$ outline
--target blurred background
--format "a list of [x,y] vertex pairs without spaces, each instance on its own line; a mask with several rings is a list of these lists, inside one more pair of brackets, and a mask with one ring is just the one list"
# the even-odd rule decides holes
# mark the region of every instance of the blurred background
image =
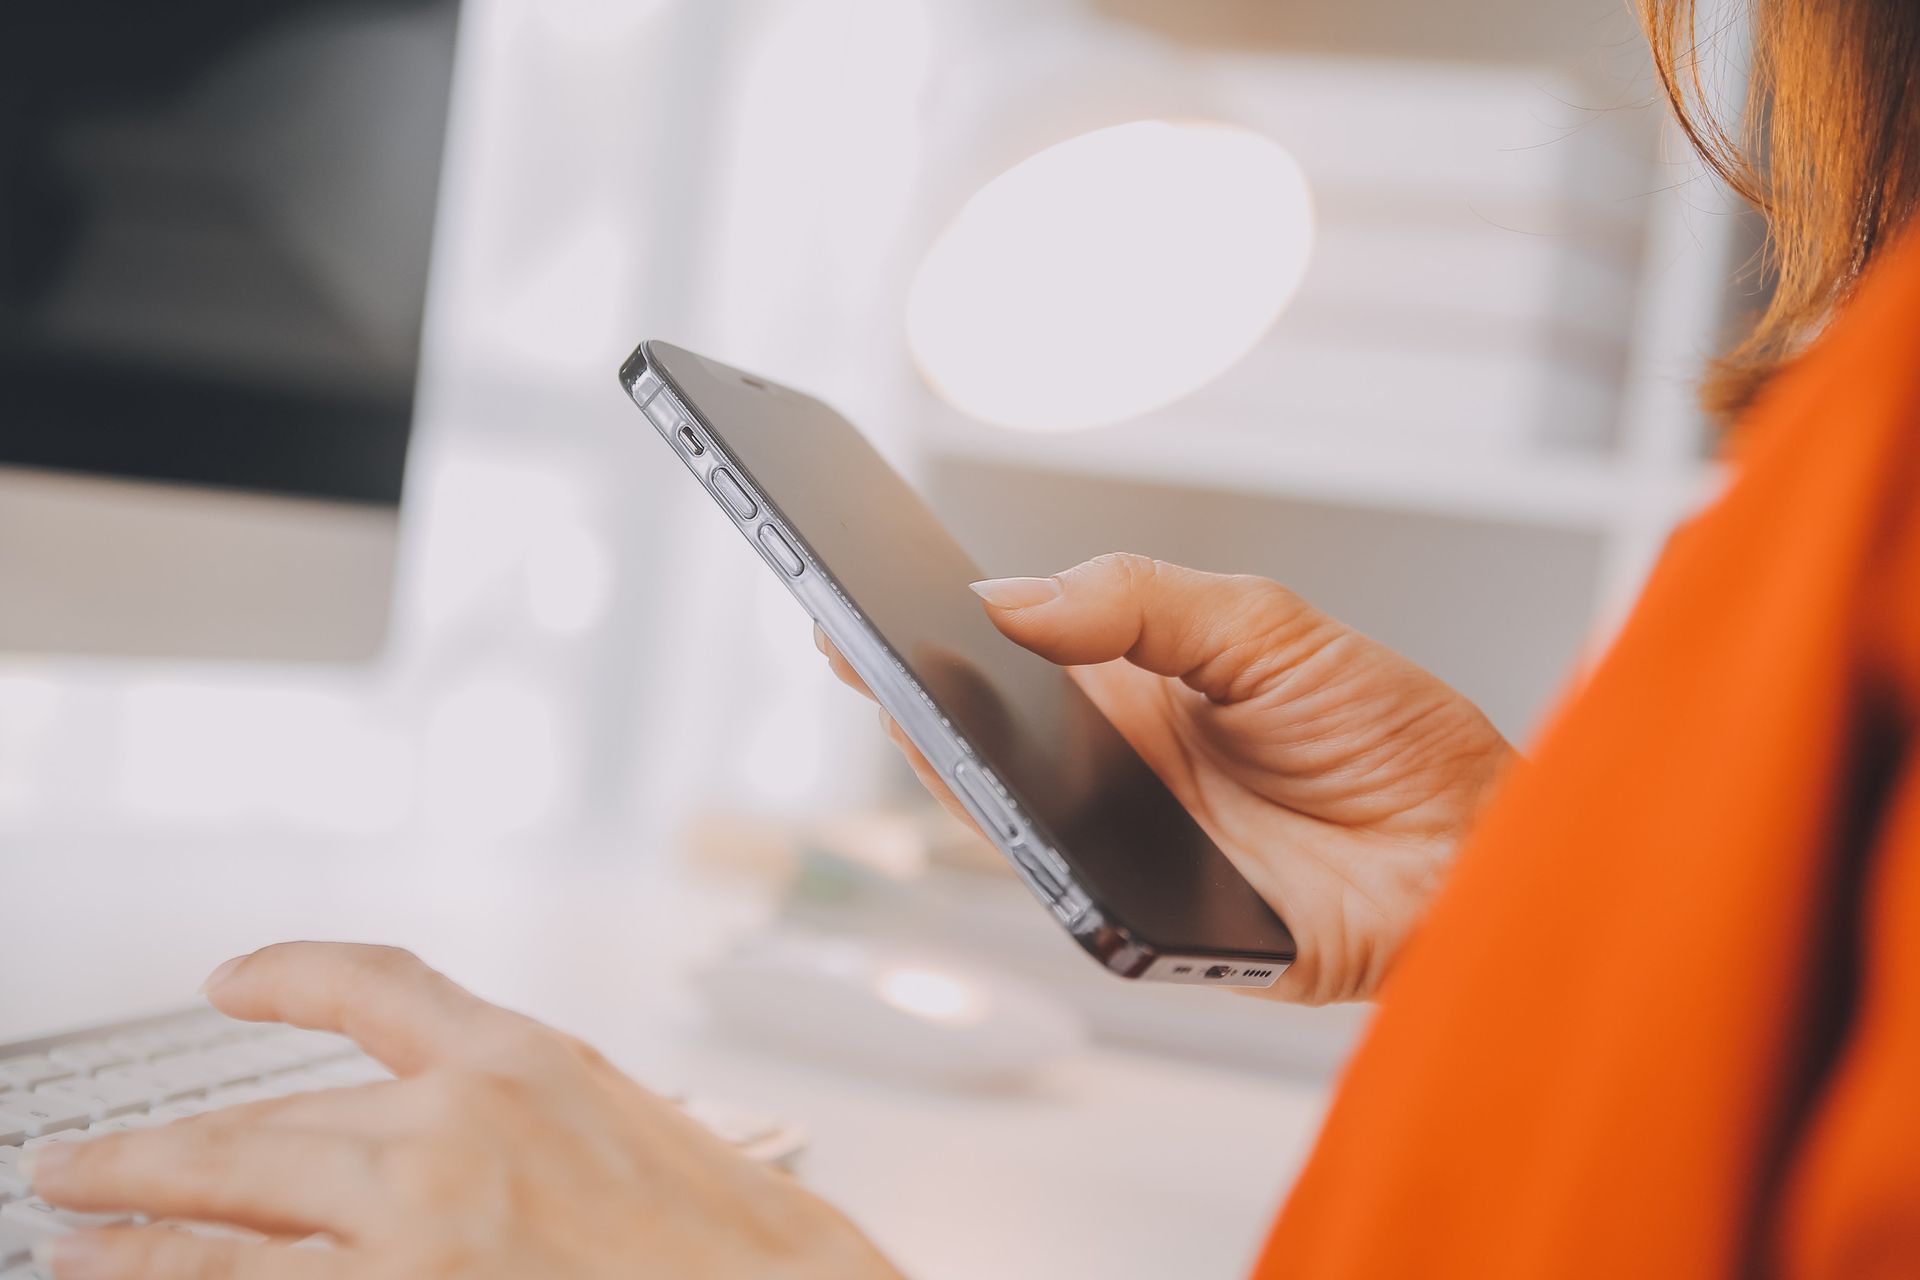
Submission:
[[[861,702],[832,681],[784,587],[741,548],[614,383],[636,342],[658,336],[821,395],[854,419],[921,488],[990,573],[1047,573],[1108,549],[1275,577],[1452,681],[1523,741],[1630,600],[1666,536],[1717,484],[1689,379],[1763,282],[1743,276],[1755,233],[1670,136],[1633,18],[1619,0],[339,0],[242,5],[195,0],[142,36],[141,57],[104,58],[101,23],[136,21],[112,3],[9,18],[3,293],[9,371],[0,449],[0,878],[38,924],[0,943],[0,1017],[26,1028],[59,1026],[82,988],[133,1006],[173,998],[216,946],[320,930],[436,945],[488,990],[593,1027],[613,1008],[700,1021],[698,1002],[654,988],[762,930],[931,946],[1014,975],[1085,1022],[1096,1044],[1194,1065],[1244,1113],[1283,1104],[1293,1138],[1262,1144],[1231,1121],[1195,1121],[1189,1158],[1249,1179],[1224,1206],[1222,1257],[1245,1255],[1365,1011],[1296,1011],[1192,992],[1138,991],[1096,973],[981,846],[931,813]],[[259,397],[231,420],[124,426],[117,453],[69,424],[47,453],[49,415],[160,403],[127,367],[219,374]],[[134,560],[49,506],[49,484],[132,482],[174,522]],[[303,533],[194,502],[249,502],[257,491],[313,503]],[[830,1116],[829,1095],[740,1069],[740,1087]],[[77,582],[112,585],[98,616],[60,593]],[[659,966],[619,949],[635,935],[674,940]],[[1136,1239],[1129,1274],[1167,1274]],[[999,1265],[944,1241],[948,1265]],[[1738,70],[1731,31],[1708,74]],[[640,1062],[677,1053],[636,1034]]]

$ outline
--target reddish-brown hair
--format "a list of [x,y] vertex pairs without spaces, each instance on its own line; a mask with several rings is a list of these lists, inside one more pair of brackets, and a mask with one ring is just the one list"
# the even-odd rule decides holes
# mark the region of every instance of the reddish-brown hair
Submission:
[[1866,268],[1920,206],[1920,0],[1746,0],[1752,21],[1751,70],[1744,108],[1733,123],[1715,118],[1699,73],[1703,47],[1696,29],[1696,0],[1636,0],[1648,32],[1661,81],[1689,138],[1715,172],[1765,214],[1769,228],[1768,261],[1774,281],[1771,299],[1749,332],[1715,363],[1703,391],[1709,409],[1728,415],[1744,407],[1773,373],[1817,334]]

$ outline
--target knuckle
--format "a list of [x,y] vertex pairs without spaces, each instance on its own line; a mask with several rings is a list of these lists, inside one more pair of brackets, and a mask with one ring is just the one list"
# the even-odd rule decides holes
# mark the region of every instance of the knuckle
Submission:
[[1235,581],[1245,594],[1246,606],[1239,621],[1225,625],[1219,640],[1216,664],[1233,676],[1224,694],[1226,701],[1239,701],[1286,685],[1309,659],[1339,633],[1326,625],[1327,619],[1291,589],[1265,578],[1245,577]]
[[1161,562],[1143,554],[1131,552],[1111,552],[1097,557],[1088,563],[1120,579],[1125,586],[1136,590],[1151,583],[1163,566]]
[[1234,580],[1236,586],[1257,605],[1266,616],[1289,618],[1299,615],[1307,608],[1305,601],[1293,590],[1271,579],[1249,575],[1238,575]]
[[1233,616],[1217,618],[1213,624],[1224,637],[1257,646],[1278,647],[1298,635],[1308,615],[1300,598],[1284,587],[1259,579],[1249,579],[1242,587],[1240,607]]
[[579,1064],[589,1070],[595,1072],[612,1070],[612,1064],[599,1049],[585,1041],[573,1036],[555,1032],[558,1041]]
[[[521,1114],[536,1107],[535,1086],[518,1070],[479,1069],[463,1068],[442,1073],[428,1080],[432,1114],[438,1119],[441,1130],[458,1134],[470,1133],[478,1126],[498,1122],[507,1117]],[[556,1045],[549,1048],[567,1062],[577,1062],[565,1048]]]
[[441,1070],[417,1078],[417,1087],[423,1095],[429,1112],[443,1124],[458,1125],[466,1122],[477,1113],[484,1112],[491,1101],[489,1081],[483,1074],[465,1070]]
[[564,1037],[530,1019],[514,1016],[502,1020],[490,1036],[482,1060],[505,1068],[508,1076],[521,1072],[538,1073],[576,1060]]
[[427,967],[414,953],[403,948],[373,944],[364,948],[359,954],[358,959],[363,969],[386,978],[391,978],[423,970]]
[[548,1105],[542,1100],[550,1095],[556,1082],[585,1075],[578,1059],[563,1046],[549,1041],[535,1057],[522,1060],[512,1070],[487,1072],[483,1075],[486,1105],[502,1116],[520,1119],[539,1114]]
[[425,971],[426,967],[412,952],[396,947],[370,945],[356,948],[345,957],[346,962],[341,981],[342,993],[350,1003],[363,1005],[370,1003]]

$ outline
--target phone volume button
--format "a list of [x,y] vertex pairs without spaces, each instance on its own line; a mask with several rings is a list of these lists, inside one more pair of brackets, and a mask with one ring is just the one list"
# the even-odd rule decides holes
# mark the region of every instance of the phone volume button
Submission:
[[798,577],[804,573],[804,561],[792,544],[773,525],[762,525],[758,531],[757,538],[772,560],[789,576]]
[[735,516],[742,520],[752,519],[758,512],[757,504],[736,477],[726,467],[716,466],[711,473],[710,483],[714,491]]

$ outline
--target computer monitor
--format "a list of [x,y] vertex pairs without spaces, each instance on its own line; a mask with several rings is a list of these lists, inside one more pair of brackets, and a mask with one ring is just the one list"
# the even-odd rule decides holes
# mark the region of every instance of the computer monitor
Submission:
[[0,651],[276,660],[356,660],[378,652],[387,627],[453,65],[457,0],[11,0],[0,8]]

